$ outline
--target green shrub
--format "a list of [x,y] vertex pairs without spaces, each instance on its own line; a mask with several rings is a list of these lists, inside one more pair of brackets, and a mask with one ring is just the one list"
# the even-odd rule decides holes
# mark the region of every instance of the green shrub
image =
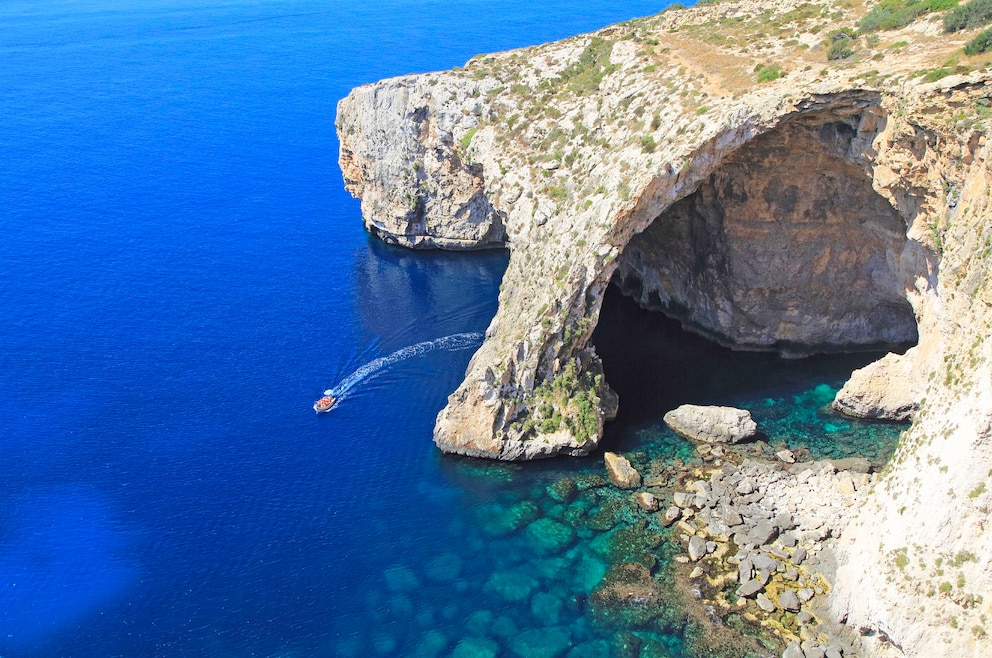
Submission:
[[966,29],[970,29],[984,25],[992,21],[992,0],[971,0],[971,1],[950,11],[944,18],[944,32],[954,32]]
[[463,150],[467,150],[471,143],[472,139],[476,133],[479,127],[473,127],[461,138],[460,143]]
[[827,59],[832,61],[846,59],[854,55],[854,50],[853,46],[854,42],[852,39],[845,37],[833,41],[828,50]]
[[770,64],[772,65],[767,65],[761,68],[757,76],[757,82],[762,83],[776,80],[785,74],[780,65],[776,64]]
[[987,52],[992,49],[992,29],[987,29],[979,34],[968,42],[964,48],[965,55],[974,55]]
[[573,92],[581,95],[597,91],[600,83],[605,76],[613,72],[617,67],[610,62],[610,56],[615,42],[594,37],[580,55],[578,60],[565,69],[561,75],[561,81],[566,83]]
[[867,33],[883,30],[899,29],[908,25],[923,14],[950,9],[957,6],[958,0],[883,0],[866,14],[859,25],[860,32]]

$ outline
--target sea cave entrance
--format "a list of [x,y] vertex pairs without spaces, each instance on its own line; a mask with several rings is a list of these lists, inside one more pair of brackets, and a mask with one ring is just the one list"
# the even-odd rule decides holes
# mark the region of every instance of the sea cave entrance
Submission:
[[797,116],[745,144],[723,161],[692,193],[673,204],[630,240],[619,260],[614,282],[644,308],[662,311],[697,332],[738,350],[768,350],[795,355],[876,348],[905,347],[917,341],[916,317],[905,293],[907,279],[902,263],[907,243],[905,220],[872,186],[867,163],[861,152],[870,141],[859,130],[860,114],[823,113]]
[[[835,390],[852,372],[891,351],[903,351],[918,341],[916,315],[906,296],[907,282],[913,279],[907,241],[905,219],[872,188],[870,162],[862,155],[875,133],[864,134],[861,110],[796,115],[733,152],[691,193],[667,208],[631,239],[620,256],[593,341],[602,357],[606,376],[621,397],[620,415],[610,435],[659,417],[679,404],[758,404],[758,400],[786,399],[814,389],[823,381]],[[829,399],[810,401],[821,408]]]

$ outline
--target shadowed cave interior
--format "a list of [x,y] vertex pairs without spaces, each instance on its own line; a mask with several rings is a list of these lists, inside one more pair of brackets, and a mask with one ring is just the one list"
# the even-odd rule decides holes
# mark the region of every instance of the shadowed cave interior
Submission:
[[680,321],[686,328],[736,350],[772,351],[797,357],[820,352],[906,349],[917,341],[916,317],[906,297],[901,261],[907,240],[905,222],[887,200],[874,191],[861,151],[874,134],[858,134],[860,116],[855,112],[800,115],[745,144],[721,163],[695,191],[673,204],[630,241],[621,256],[613,282],[643,308],[660,311]]

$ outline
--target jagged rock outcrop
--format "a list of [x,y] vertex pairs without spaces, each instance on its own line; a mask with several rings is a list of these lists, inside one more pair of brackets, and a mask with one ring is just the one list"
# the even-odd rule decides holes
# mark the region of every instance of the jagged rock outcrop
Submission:
[[923,396],[923,382],[919,381],[912,359],[906,358],[902,355],[891,353],[884,358],[854,372],[831,405],[836,410],[849,416],[860,418],[896,421],[909,420]]
[[966,74],[945,76],[970,33],[941,35],[939,14],[857,45],[855,57],[828,62],[823,36],[857,21],[864,7],[788,0],[760,3],[741,0],[672,11],[553,44],[481,57],[454,71],[397,78],[358,88],[340,103],[337,121],[346,185],[361,198],[364,221],[374,234],[398,244],[463,249],[507,245],[511,253],[496,314],[460,385],[438,417],[434,441],[446,452],[504,459],[586,454],[595,448],[618,404],[589,341],[611,279],[646,307],[662,309],[692,329],[736,348],[798,353],[886,345],[896,352],[852,377],[835,404],[846,413],[879,418],[914,417],[915,422],[864,508],[842,537],[843,565],[835,590],[835,613],[863,631],[866,650],[881,655],[891,649],[911,656],[992,653],[986,631],[992,610],[978,593],[992,591],[992,536],[987,521],[992,485],[992,382],[988,333],[992,305],[988,127],[992,104],[992,75],[979,59],[962,62]]
[[663,420],[676,434],[693,441],[707,443],[736,443],[753,437],[759,430],[749,411],[729,407],[692,405],[686,404],[666,413]]

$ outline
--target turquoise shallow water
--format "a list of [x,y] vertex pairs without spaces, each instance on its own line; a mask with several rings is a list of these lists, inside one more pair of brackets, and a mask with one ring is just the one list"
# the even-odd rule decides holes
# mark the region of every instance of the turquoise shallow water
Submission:
[[[357,623],[347,631],[335,651],[355,657],[374,650],[399,655],[534,655],[613,656],[727,656],[760,655],[760,645],[734,641],[716,632],[724,623],[690,618],[667,570],[676,547],[655,517],[638,511],[629,494],[605,485],[601,454],[587,458],[527,464],[494,464],[476,460],[438,458],[445,477],[460,492],[457,498],[462,513],[440,529],[444,538],[434,549],[402,556],[366,582],[356,616],[375,623]],[[611,289],[594,339],[604,359],[607,376],[620,393],[622,416],[608,428],[603,447],[625,452],[646,475],[658,472],[659,464],[694,460],[695,448],[663,426],[659,415],[683,402],[738,405],[751,409],[769,445],[809,451],[814,459],[863,455],[881,463],[891,454],[903,426],[846,420],[827,408],[838,387],[852,369],[877,358],[878,354],[834,355],[794,361],[763,354],[734,353],[681,330],[676,322],[643,311]],[[663,595],[637,604],[621,604],[603,595],[604,583],[617,581],[615,567],[632,561],[648,566]],[[755,632],[741,624],[744,634]]]
[[[434,417],[463,374],[471,350],[436,350],[396,362],[356,387],[333,413],[315,418],[311,401],[366,363],[427,340],[484,330],[493,315],[506,254],[417,254],[370,241],[336,166],[335,104],[351,87],[387,76],[457,66],[476,53],[538,43],[662,9],[663,3],[510,2],[399,0],[370,4],[302,0],[10,1],[0,4],[0,268],[0,438],[0,655],[13,656],[450,655],[512,654],[514,640],[551,626],[559,655],[565,640],[591,653],[637,644],[591,597],[611,561],[637,557],[664,574],[664,545],[644,547],[651,526],[612,536],[639,523],[622,497],[599,485],[600,458],[507,466],[441,457],[430,441]],[[659,330],[653,317],[610,303],[597,339],[623,403],[622,417],[607,431],[606,446],[666,460],[689,449],[658,425],[658,416],[692,389],[699,400],[745,401],[788,441],[808,441],[812,450],[890,450],[891,435],[825,414],[809,391],[838,384],[859,359],[787,363],[712,349],[691,336]],[[634,620],[650,651],[681,654],[692,636],[668,601],[663,622]],[[585,475],[584,491],[548,493],[548,485]],[[687,386],[686,371],[705,377]]]

